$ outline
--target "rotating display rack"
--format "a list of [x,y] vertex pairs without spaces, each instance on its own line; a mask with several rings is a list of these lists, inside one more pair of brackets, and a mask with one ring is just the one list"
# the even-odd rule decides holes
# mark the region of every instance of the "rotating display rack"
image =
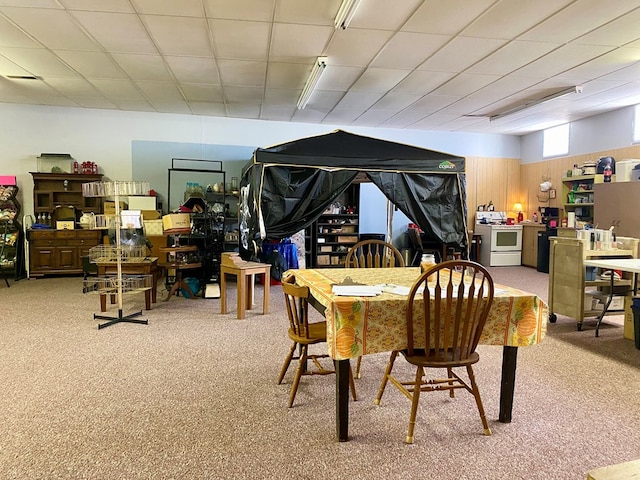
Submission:
[[85,284],[85,291],[95,291],[103,294],[107,293],[116,295],[118,306],[118,314],[114,317],[104,315],[94,314],[94,319],[107,321],[98,325],[98,330],[120,322],[143,324],[148,324],[148,320],[135,318],[141,316],[142,310],[127,315],[123,315],[123,294],[141,291],[151,287],[152,279],[139,277],[153,277],[149,275],[122,275],[122,262],[135,260],[143,261],[146,256],[146,247],[130,247],[121,245],[121,234],[122,222],[120,210],[120,196],[148,195],[150,188],[149,182],[135,181],[113,181],[111,182],[91,182],[82,184],[83,196],[88,197],[113,197],[115,205],[115,216],[114,220],[115,234],[115,245],[100,245],[90,250],[90,260],[94,263],[114,262],[117,266],[117,275],[100,278],[96,281],[89,281],[89,285]]

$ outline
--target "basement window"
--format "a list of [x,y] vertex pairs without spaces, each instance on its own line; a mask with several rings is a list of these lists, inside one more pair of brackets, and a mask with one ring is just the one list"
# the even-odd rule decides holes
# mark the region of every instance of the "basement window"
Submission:
[[565,155],[569,154],[569,128],[570,124],[567,123],[556,127],[545,129],[543,133],[543,157],[551,157]]

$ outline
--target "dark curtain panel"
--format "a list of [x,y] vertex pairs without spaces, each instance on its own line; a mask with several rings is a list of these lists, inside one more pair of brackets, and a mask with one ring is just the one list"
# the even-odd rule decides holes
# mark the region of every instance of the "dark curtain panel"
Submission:
[[460,179],[457,174],[428,175],[405,173],[377,172],[366,172],[371,180],[398,209],[419,225],[428,237],[466,249],[468,243],[466,231],[466,201],[464,191],[464,176]]

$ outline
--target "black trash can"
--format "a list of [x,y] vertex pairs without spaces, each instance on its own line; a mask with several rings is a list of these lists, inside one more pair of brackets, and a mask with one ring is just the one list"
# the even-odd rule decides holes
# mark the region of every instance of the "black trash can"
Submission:
[[537,242],[538,240],[537,271],[540,272],[549,273],[550,249],[550,242],[549,237],[553,236],[557,236],[557,229],[548,229],[538,233]]
[[634,320],[634,337],[635,347],[640,350],[640,298],[634,298],[633,303],[631,307],[633,312]]

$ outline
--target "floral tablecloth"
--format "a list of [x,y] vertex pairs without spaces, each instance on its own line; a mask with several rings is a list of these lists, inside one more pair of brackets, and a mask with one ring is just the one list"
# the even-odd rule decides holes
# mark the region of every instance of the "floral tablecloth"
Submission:
[[[406,347],[406,296],[386,292],[374,297],[357,297],[337,296],[332,293],[332,285],[343,282],[347,276],[356,282],[368,285],[389,284],[411,286],[421,273],[419,268],[410,267],[406,268],[371,269],[303,269],[286,271],[285,276],[293,275],[297,284],[309,287],[314,298],[325,307],[325,317],[327,321],[327,334],[328,354],[337,361],[368,354],[397,350]],[[480,339],[480,345],[526,346],[540,343],[545,336],[549,308],[537,295],[506,286],[496,284],[493,304]]]

